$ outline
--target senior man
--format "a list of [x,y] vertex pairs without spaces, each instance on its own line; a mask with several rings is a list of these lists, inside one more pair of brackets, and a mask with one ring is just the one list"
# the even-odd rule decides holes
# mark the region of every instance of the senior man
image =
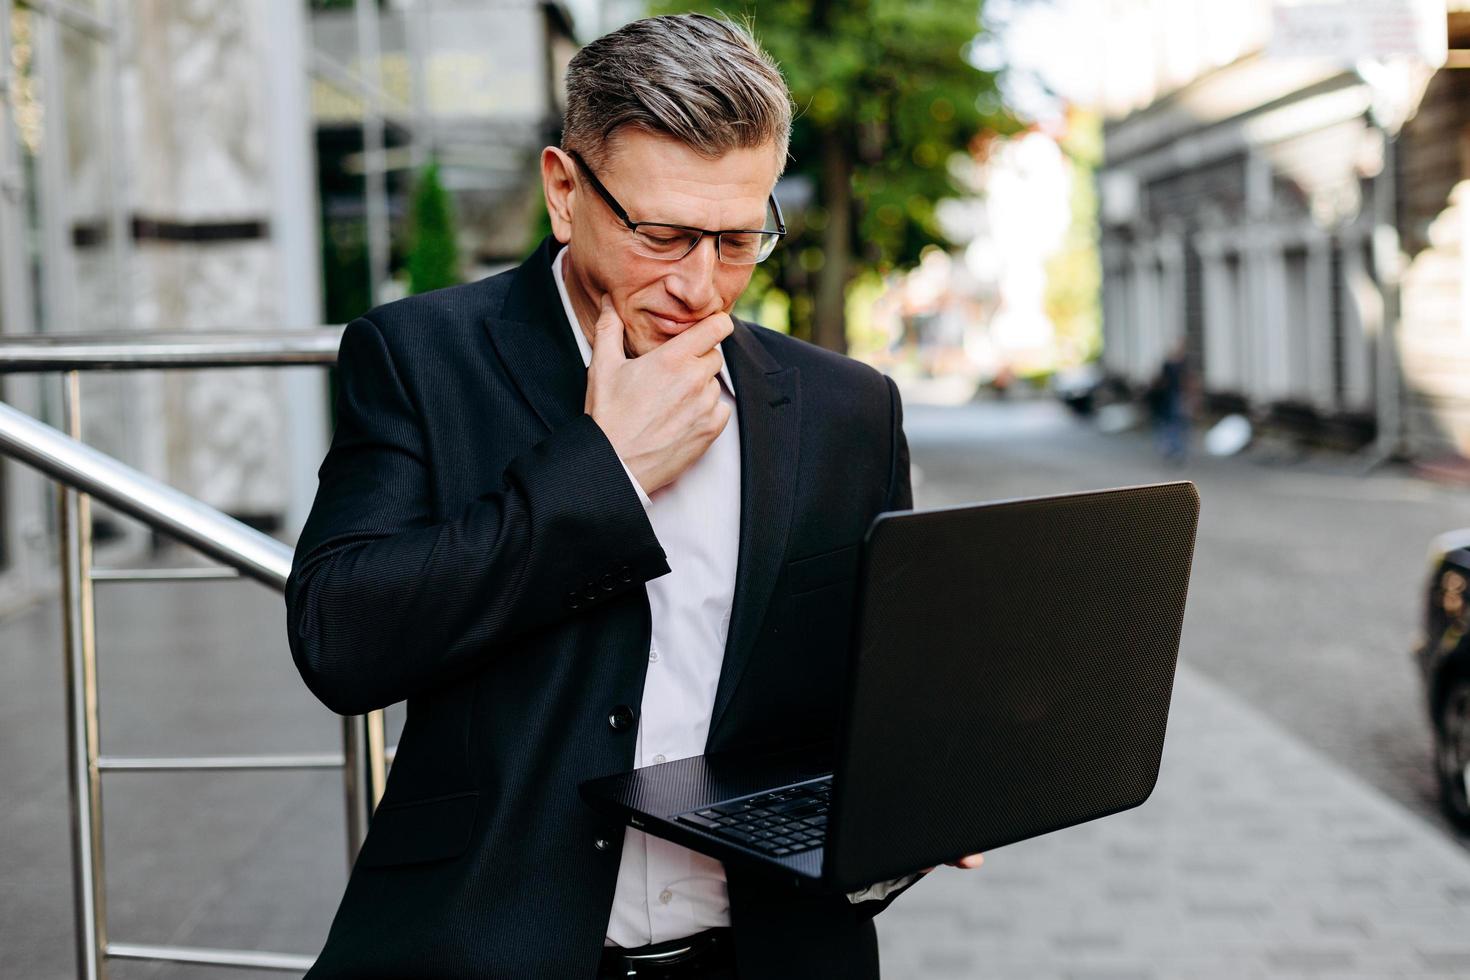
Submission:
[[692,15],[641,20],[587,45],[569,64],[563,145],[544,149],[540,163],[553,235],[515,271],[379,307],[348,325],[341,344],[338,424],[286,590],[290,649],[307,686],[333,710],[353,714],[407,699],[408,717],[387,786],[312,977],[877,977],[874,915],[919,874],[845,896],[812,896],[608,820],[583,805],[576,787],[585,778],[693,755],[831,736],[843,685],[859,541],[876,513],[911,507],[908,454],[895,385],[864,365],[730,317],[755,268],[785,231],[772,191],[786,158],[791,100],[778,70],[744,30],[724,21]]

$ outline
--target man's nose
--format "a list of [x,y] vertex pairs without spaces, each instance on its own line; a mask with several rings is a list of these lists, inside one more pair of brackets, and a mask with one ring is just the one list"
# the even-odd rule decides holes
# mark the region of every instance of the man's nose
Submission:
[[670,293],[692,311],[700,311],[708,308],[715,295],[715,274],[719,263],[715,237],[707,235],[703,237],[692,251],[676,263],[665,285]]

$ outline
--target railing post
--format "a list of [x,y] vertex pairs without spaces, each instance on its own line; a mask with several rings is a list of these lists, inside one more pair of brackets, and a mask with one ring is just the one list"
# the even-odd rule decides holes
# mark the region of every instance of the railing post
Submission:
[[[59,483],[63,626],[64,637],[69,789],[71,816],[76,940],[79,976],[85,980],[103,980],[105,973],[103,954],[106,944],[99,758],[99,726],[94,604],[91,577],[92,552],[90,497]],[[64,429],[74,438],[80,438],[80,376],[76,370],[63,374]]]
[[343,717],[344,784],[347,824],[347,853],[349,869],[355,860],[366,834],[371,815],[382,797],[386,779],[385,726],[383,710],[375,710],[363,715]]
[[344,763],[343,778],[345,796],[347,860],[350,869],[365,837],[371,813],[370,799],[368,789],[370,772],[367,749],[368,739],[366,716],[355,715],[342,718]]
[[386,758],[385,713],[382,709],[370,712],[366,717],[369,771],[370,809],[375,810],[380,802],[385,790],[387,769]]

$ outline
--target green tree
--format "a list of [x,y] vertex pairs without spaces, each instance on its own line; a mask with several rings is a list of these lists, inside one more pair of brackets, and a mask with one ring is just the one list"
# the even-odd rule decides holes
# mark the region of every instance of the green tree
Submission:
[[716,16],[739,16],[782,67],[797,108],[787,175],[807,177],[815,188],[814,201],[791,225],[787,239],[770,261],[770,284],[789,295],[791,332],[832,349],[846,350],[845,298],[849,284],[866,271],[883,272],[913,264],[928,244],[948,245],[935,218],[935,203],[960,191],[951,179],[950,160],[957,153],[972,152],[987,134],[1008,134],[1020,129],[998,98],[995,74],[975,68],[966,54],[982,28],[979,0],[778,0],[734,9],[719,0],[696,0],[693,9]]
[[409,293],[416,294],[461,282],[456,236],[449,197],[439,180],[437,162],[431,162],[418,175],[412,201],[412,244],[408,257]]

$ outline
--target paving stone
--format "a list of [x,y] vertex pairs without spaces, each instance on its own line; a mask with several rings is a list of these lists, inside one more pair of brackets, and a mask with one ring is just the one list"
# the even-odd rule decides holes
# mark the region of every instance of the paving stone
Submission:
[[1333,949],[1311,948],[1278,948],[1266,950],[1266,959],[1275,968],[1310,972],[1331,970],[1340,971],[1353,968],[1355,964],[1355,956],[1352,950],[1337,948]]
[[1325,935],[1345,935],[1366,937],[1370,935],[1371,930],[1369,924],[1363,918],[1338,916],[1318,915],[1314,917],[1317,929]]
[[1124,937],[1114,932],[1074,932],[1057,934],[1052,937],[1052,945],[1063,952],[1074,953],[1116,949],[1122,945]]
[[1470,946],[1461,949],[1451,950],[1419,950],[1419,958],[1427,969],[1434,971],[1451,972],[1463,975],[1470,975]]
[[948,976],[957,977],[972,977],[976,968],[976,952],[962,948],[932,948],[924,951],[920,959],[925,976],[942,977]]
[[1228,918],[1241,918],[1254,921],[1269,911],[1270,906],[1264,901],[1223,901],[1219,902],[1197,901],[1186,902],[1186,908],[1191,915],[1207,918],[1223,917]]

